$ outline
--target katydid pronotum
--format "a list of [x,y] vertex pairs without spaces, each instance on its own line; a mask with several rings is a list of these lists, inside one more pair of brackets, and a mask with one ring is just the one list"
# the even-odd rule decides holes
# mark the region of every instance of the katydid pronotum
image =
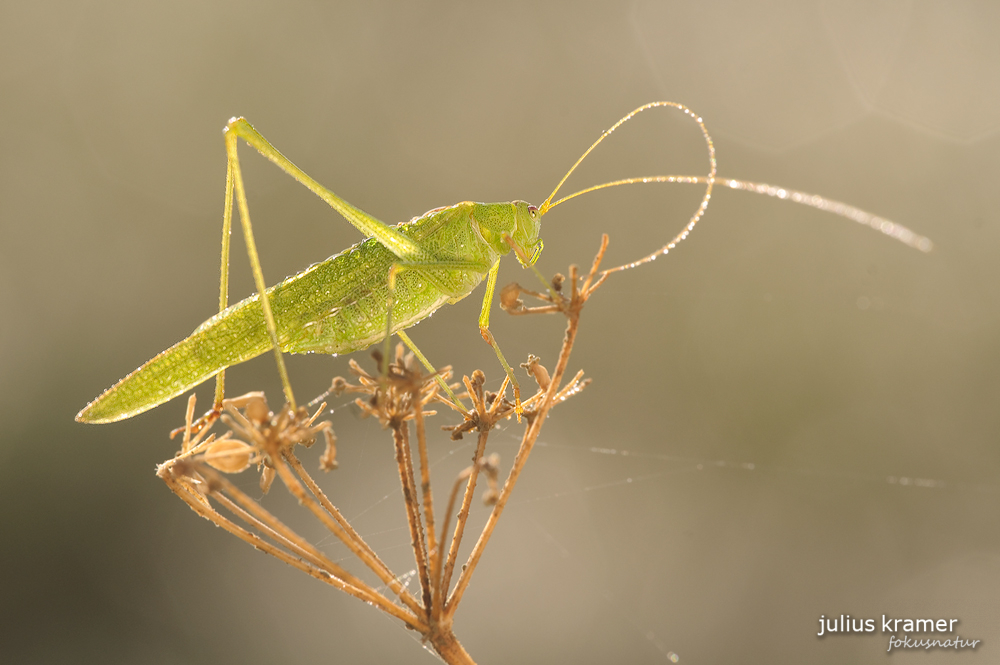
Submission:
[[[347,202],[312,179],[277,150],[243,118],[232,118],[224,131],[228,161],[223,230],[219,313],[202,324],[187,338],[148,361],[99,396],[75,417],[80,422],[103,423],[129,418],[165,402],[216,375],[215,405],[203,418],[206,424],[221,413],[224,390],[224,370],[273,349],[287,400],[294,409],[295,402],[281,352],[342,354],[363,349],[397,335],[433,373],[433,368],[404,331],[441,307],[469,295],[485,278],[487,285],[479,322],[481,336],[493,348],[510,381],[520,414],[520,393],[514,374],[489,329],[489,317],[501,256],[513,250],[523,267],[533,267],[543,247],[539,234],[540,218],[555,206],[582,194],[617,185],[659,182],[704,184],[704,198],[681,232],[667,244],[639,260],[604,271],[608,273],[636,267],[670,251],[689,234],[706,210],[715,184],[787,199],[836,214],[869,226],[923,252],[931,249],[931,241],[900,225],[848,205],[818,196],[773,186],[717,177],[714,144],[701,118],[680,103],[661,101],[640,106],[613,125],[582,155],[538,208],[522,201],[484,204],[467,201],[430,211],[406,223],[390,227]],[[241,138],[326,202],[369,238],[267,289],[253,236],[237,150]],[[702,130],[709,157],[709,172],[703,176],[662,175],[622,179],[593,186],[553,201],[563,184],[590,152],[613,131],[639,113],[654,107],[676,108],[692,118]],[[234,197],[237,203],[257,293],[228,307],[229,241]]]

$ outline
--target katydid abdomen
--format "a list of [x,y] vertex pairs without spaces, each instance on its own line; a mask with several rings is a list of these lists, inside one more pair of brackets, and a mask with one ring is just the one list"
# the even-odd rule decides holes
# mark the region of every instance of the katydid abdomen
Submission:
[[[366,348],[385,338],[390,292],[388,282],[390,270],[400,259],[372,237],[269,288],[267,293],[276,321],[279,344],[283,352],[341,354]],[[161,353],[118,382],[80,412],[77,420],[93,423],[112,422],[134,416],[167,401],[204,382],[226,368],[259,356],[272,348],[258,293],[233,305],[201,324],[190,336]],[[394,228],[417,242],[431,242],[436,256],[483,264],[485,269],[402,269],[396,276],[392,299],[392,333],[412,326],[446,303],[458,301],[477,287],[499,255],[473,227],[472,203],[465,203],[437,210]]]

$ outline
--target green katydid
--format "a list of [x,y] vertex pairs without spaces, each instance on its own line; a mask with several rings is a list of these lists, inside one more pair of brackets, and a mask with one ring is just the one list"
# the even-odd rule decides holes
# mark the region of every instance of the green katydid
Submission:
[[[694,215],[671,242],[641,259],[606,271],[613,272],[638,266],[670,251],[689,234],[707,208],[715,184],[792,200],[858,221],[922,251],[930,251],[930,241],[902,226],[853,207],[817,196],[757,183],[717,177],[714,145],[701,117],[675,102],[654,102],[635,109],[602,134],[577,161],[538,208],[523,201],[483,204],[468,201],[430,211],[406,223],[390,226],[361,211],[312,179],[271,145],[244,118],[232,118],[224,131],[228,158],[220,286],[220,312],[199,326],[190,336],[150,360],[103,393],[76,416],[77,421],[103,424],[131,417],[166,402],[216,375],[215,407],[204,418],[209,422],[220,413],[224,392],[224,370],[273,349],[287,400],[293,407],[295,403],[281,352],[346,354],[398,335],[430,370],[434,370],[404,331],[441,307],[466,297],[485,279],[487,284],[479,322],[482,337],[492,346],[511,383],[520,412],[519,386],[489,329],[489,315],[501,257],[513,249],[523,267],[533,267],[543,247],[539,234],[541,216],[559,204],[582,194],[617,185],[662,182],[705,184],[706,192]],[[237,154],[237,142],[241,138],[335,209],[369,238],[267,289],[251,229],[249,211]],[[710,170],[706,176],[651,176],[619,180],[590,187],[552,202],[564,183],[591,151],[613,131],[639,113],[653,107],[670,107],[686,113],[699,125],[707,146]],[[258,293],[228,307],[229,242],[234,194]]]

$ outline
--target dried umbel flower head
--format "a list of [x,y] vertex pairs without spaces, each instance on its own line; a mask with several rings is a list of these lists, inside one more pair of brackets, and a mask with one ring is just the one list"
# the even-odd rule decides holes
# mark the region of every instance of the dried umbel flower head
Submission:
[[233,431],[261,451],[269,454],[298,445],[311,447],[321,432],[330,432],[332,425],[328,422],[313,424],[325,407],[325,403],[311,416],[303,406],[293,411],[287,406],[277,413],[271,412],[263,395],[258,393],[252,393],[247,396],[224,402],[224,412],[222,419]]
[[326,440],[326,449],[320,463],[321,470],[327,471],[337,468],[336,455],[336,439],[329,421],[314,423],[327,404],[322,404],[311,416],[303,406],[294,411],[286,407],[276,414],[270,410],[263,393],[250,393],[242,397],[225,401],[222,420],[233,429],[234,433],[249,442],[249,446],[259,452],[258,465],[261,470],[260,489],[266,494],[276,476],[271,461],[275,456],[290,452],[297,445],[311,447],[321,432]]
[[359,382],[352,383],[342,377],[334,377],[330,390],[332,394],[357,393],[367,395],[368,399],[356,398],[355,403],[364,417],[374,417],[385,427],[398,427],[404,422],[416,418],[414,406],[419,403],[423,417],[435,415],[436,411],[424,410],[425,405],[436,399],[452,404],[449,400],[439,397],[440,380],[447,380],[451,375],[451,367],[444,367],[434,374],[424,375],[413,353],[406,353],[404,345],[398,344],[395,350],[395,359],[384,369],[382,353],[378,350],[373,350],[371,355],[375,360],[380,372],[384,371],[385,375],[373,375],[363,369],[354,358],[349,361],[350,372]]

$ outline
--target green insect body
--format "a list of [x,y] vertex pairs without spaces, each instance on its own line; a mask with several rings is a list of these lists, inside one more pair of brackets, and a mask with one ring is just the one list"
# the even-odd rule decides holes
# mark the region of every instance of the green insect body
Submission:
[[[471,293],[510,247],[502,238],[506,233],[518,246],[531,248],[538,244],[537,209],[523,202],[485,204],[464,202],[445,208],[440,208],[393,228],[420,245],[426,256],[426,263],[465,264],[469,267],[409,268],[375,238],[369,238],[269,288],[267,293],[275,318],[279,343],[283,352],[339,354],[362,350],[386,338],[389,295],[388,276],[395,263],[401,266],[392,294],[392,333],[411,327],[444,305],[454,303]],[[226,368],[261,355],[272,348],[258,293],[233,305],[200,325],[189,337],[167,349],[130,374],[81,411],[78,420],[91,423],[107,423],[137,415],[189,390]]]

